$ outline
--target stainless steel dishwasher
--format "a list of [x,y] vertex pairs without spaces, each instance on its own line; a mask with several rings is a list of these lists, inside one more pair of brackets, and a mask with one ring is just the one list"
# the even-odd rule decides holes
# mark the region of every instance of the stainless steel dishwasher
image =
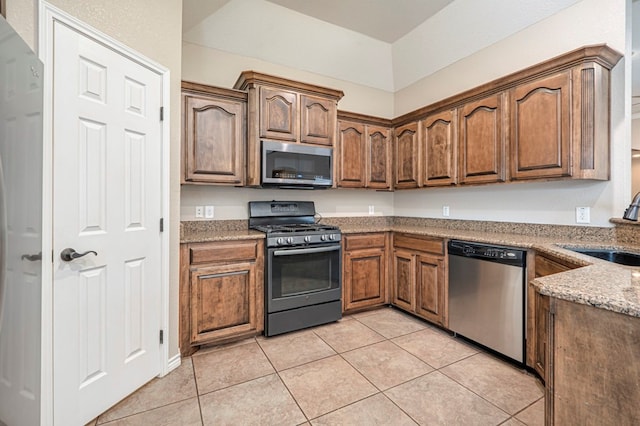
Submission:
[[456,333],[521,363],[525,361],[526,252],[513,248],[452,240],[448,243],[449,267],[449,328]]

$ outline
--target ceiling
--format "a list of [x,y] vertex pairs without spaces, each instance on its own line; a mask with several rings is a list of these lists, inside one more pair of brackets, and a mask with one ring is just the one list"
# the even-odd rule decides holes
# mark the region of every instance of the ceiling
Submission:
[[[387,43],[393,43],[414,29],[453,1],[452,0],[303,0],[265,0],[297,12],[359,33]],[[183,33],[188,31],[204,19],[224,6],[229,0],[183,0]]]
[[427,20],[454,0],[447,0],[327,0],[266,0],[315,18],[371,37],[389,43],[393,43]]

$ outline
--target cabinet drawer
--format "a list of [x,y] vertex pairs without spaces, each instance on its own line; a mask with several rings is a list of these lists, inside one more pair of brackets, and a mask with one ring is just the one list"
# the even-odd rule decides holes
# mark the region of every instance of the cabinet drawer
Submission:
[[385,233],[373,233],[369,234],[360,234],[346,235],[344,236],[345,246],[346,251],[369,248],[380,248],[385,247]]
[[244,240],[242,241],[233,241],[209,243],[198,245],[191,245],[190,250],[190,264],[213,263],[246,260],[252,260],[257,258],[258,254],[258,241],[254,240]]
[[438,238],[424,236],[401,234],[394,234],[394,247],[400,247],[418,251],[444,255],[444,242],[442,239]]

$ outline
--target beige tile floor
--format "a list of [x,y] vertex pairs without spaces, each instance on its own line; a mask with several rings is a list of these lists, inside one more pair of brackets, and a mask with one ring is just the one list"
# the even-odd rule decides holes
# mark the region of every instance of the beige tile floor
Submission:
[[426,323],[391,307],[345,317],[339,322],[271,338],[258,337],[223,347],[205,349],[182,361],[181,366],[164,378],[154,380],[100,416],[94,423],[101,425],[413,425],[544,425],[543,388],[536,378]]

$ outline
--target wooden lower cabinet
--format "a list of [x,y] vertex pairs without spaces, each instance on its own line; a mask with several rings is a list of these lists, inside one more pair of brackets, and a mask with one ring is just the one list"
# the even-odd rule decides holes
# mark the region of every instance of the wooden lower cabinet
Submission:
[[429,321],[445,327],[448,325],[447,300],[446,264],[444,254],[444,240],[437,238],[415,235],[394,233],[393,268],[393,290],[392,303],[396,306],[413,313]]
[[263,240],[242,240],[221,242],[182,244],[181,249],[180,323],[181,355],[187,356],[196,351],[199,345],[222,343],[262,332],[264,325],[264,303],[263,280],[264,257]]
[[640,425],[640,365],[639,361],[640,347],[640,318],[586,305],[550,298],[549,334],[547,338],[549,361],[546,386],[545,425],[594,425],[598,424],[617,425]]
[[387,290],[387,233],[382,233],[344,235],[343,272],[343,312],[349,312],[381,305],[388,303]]
[[[526,358],[526,364],[537,372],[542,379],[546,381],[546,366],[548,362],[547,357],[547,344],[549,309],[549,297],[541,294],[537,292],[532,284],[528,284],[527,300],[528,320]],[[536,253],[534,259],[535,278],[543,277],[577,268],[582,265],[558,258],[549,254]]]

